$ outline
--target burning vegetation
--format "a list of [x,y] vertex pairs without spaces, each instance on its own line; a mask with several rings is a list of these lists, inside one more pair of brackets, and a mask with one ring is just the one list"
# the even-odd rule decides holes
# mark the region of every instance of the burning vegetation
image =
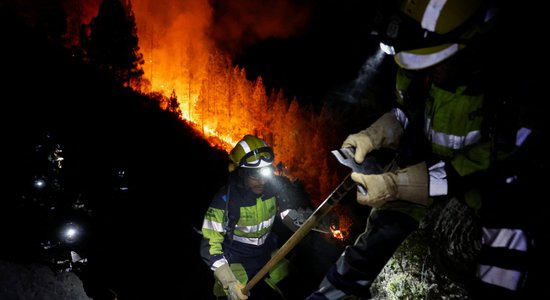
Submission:
[[[338,136],[341,131],[335,126],[340,123],[327,107],[301,106],[296,98],[288,100],[281,89],[267,92],[261,76],[252,81],[247,79],[246,70],[233,64],[229,53],[221,51],[209,34],[220,36],[220,25],[215,24],[213,9],[207,1],[177,1],[164,7],[152,6],[149,1],[140,0],[124,3],[129,22],[135,21],[136,30],[132,32],[139,38],[139,47],[133,48],[143,54],[135,57],[143,57],[143,64],[138,64],[144,71],[137,85],[130,86],[156,99],[162,107],[177,113],[180,118],[196,129],[214,146],[229,151],[241,136],[251,133],[263,138],[272,146],[277,155],[275,164],[283,167],[284,175],[302,180],[315,205],[319,205],[338,183],[338,176],[334,170],[333,158],[328,154],[335,146],[329,142],[340,140]],[[279,7],[268,15],[271,22],[258,29],[255,35],[259,37],[273,35],[283,36],[291,34],[288,22],[277,19],[278,15],[288,20],[288,10],[294,7]],[[240,23],[226,15],[217,21],[225,28],[232,31],[230,35],[232,41],[239,40],[242,35],[237,27],[250,25],[249,16],[253,14],[249,11],[241,14]],[[90,27],[100,21],[107,8],[100,6],[99,14],[91,19]],[[299,13],[289,23],[303,24],[306,13]],[[254,9],[247,6],[248,11]]]
[[[50,41],[58,42],[71,51],[75,57],[92,66],[116,82],[157,101],[159,106],[174,113],[206,139],[213,146],[228,152],[239,138],[246,134],[254,134],[264,139],[273,147],[276,154],[275,164],[284,175],[302,181],[315,206],[319,205],[331,192],[345,174],[337,172],[338,165],[329,152],[340,145],[333,142],[342,140],[341,120],[329,107],[300,103],[296,97],[288,98],[280,87],[267,91],[261,75],[250,81],[244,68],[234,64],[230,55],[254,40],[270,37],[286,37],[295,34],[306,26],[309,16],[307,5],[281,1],[274,7],[267,9],[261,3],[244,5],[241,1],[222,1],[215,3],[205,0],[174,1],[158,3],[145,0],[96,0],[80,1],[66,0],[61,6],[44,4],[51,13],[37,25],[52,28],[52,24],[62,23],[59,19],[64,18],[64,26],[57,26],[58,30],[48,33]],[[344,237],[349,222],[340,214],[340,228],[335,228],[334,236]],[[32,19],[32,13],[29,9],[27,18]]]

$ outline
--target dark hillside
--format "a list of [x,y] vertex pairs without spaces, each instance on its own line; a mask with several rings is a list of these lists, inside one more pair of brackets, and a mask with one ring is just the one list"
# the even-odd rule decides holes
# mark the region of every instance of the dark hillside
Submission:
[[[208,283],[211,275],[198,256],[198,235],[191,227],[200,225],[203,213],[217,187],[225,180],[226,153],[213,148],[175,115],[163,110],[154,102],[128,90],[117,88],[76,60],[67,51],[50,45],[20,19],[3,11],[1,29],[5,42],[0,53],[5,59],[3,70],[8,77],[2,84],[2,143],[5,147],[4,182],[2,191],[0,235],[2,239],[1,258],[25,264],[44,262],[40,242],[55,233],[52,225],[73,217],[65,207],[77,200],[86,205],[87,211],[78,217],[85,225],[86,243],[78,245],[88,256],[90,269],[81,276],[89,294],[104,293],[107,288],[113,289],[126,299],[146,299],[145,295],[175,298],[190,271]],[[33,191],[30,183],[38,173],[49,170],[48,177],[56,182],[56,189],[43,194]],[[62,148],[63,166],[54,172],[48,164],[48,146]],[[50,204],[56,207],[55,211],[47,208]],[[127,192],[120,189],[123,185],[128,187]]]

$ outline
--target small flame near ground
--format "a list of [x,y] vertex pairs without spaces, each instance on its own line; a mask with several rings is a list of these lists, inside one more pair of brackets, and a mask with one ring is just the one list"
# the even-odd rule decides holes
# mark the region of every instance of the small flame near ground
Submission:
[[346,224],[349,222],[342,222],[347,219],[347,217],[340,214],[339,218],[339,222],[344,224],[342,225],[344,226],[334,224],[330,226],[330,229],[333,237],[342,241],[346,241],[349,236],[349,228],[351,228],[351,224]]
[[336,227],[336,225],[332,224],[334,225],[331,225],[330,229],[332,233],[333,237],[342,240],[344,240],[344,235],[345,231],[342,231]]

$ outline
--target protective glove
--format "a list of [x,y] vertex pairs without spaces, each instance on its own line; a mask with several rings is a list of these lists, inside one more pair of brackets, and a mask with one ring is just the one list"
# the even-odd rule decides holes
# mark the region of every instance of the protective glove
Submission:
[[423,162],[400,170],[396,173],[390,172],[373,175],[367,175],[355,172],[351,174],[352,180],[359,184],[363,185],[367,190],[367,196],[357,192],[357,202],[363,205],[368,205],[374,207],[380,207],[386,202],[398,199],[412,202],[424,205],[427,205],[428,193],[428,172],[425,162]]
[[365,156],[373,150],[384,148],[397,149],[400,139],[404,132],[403,128],[399,122],[391,112],[388,112],[383,115],[366,129],[357,133],[349,135],[344,141],[341,148],[351,147],[355,148],[355,161],[360,165],[364,160]]
[[230,267],[229,264],[223,264],[214,271],[214,276],[219,280],[227,294],[229,300],[235,300],[248,299],[248,296],[242,293],[242,290],[245,286],[237,280]]

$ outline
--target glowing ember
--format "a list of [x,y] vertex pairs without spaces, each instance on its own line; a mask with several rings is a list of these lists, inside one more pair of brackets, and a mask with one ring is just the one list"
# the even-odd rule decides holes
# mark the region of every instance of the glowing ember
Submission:
[[343,240],[343,236],[342,232],[338,229],[337,229],[335,225],[331,225],[330,229],[332,233],[333,237],[337,238],[338,239]]

